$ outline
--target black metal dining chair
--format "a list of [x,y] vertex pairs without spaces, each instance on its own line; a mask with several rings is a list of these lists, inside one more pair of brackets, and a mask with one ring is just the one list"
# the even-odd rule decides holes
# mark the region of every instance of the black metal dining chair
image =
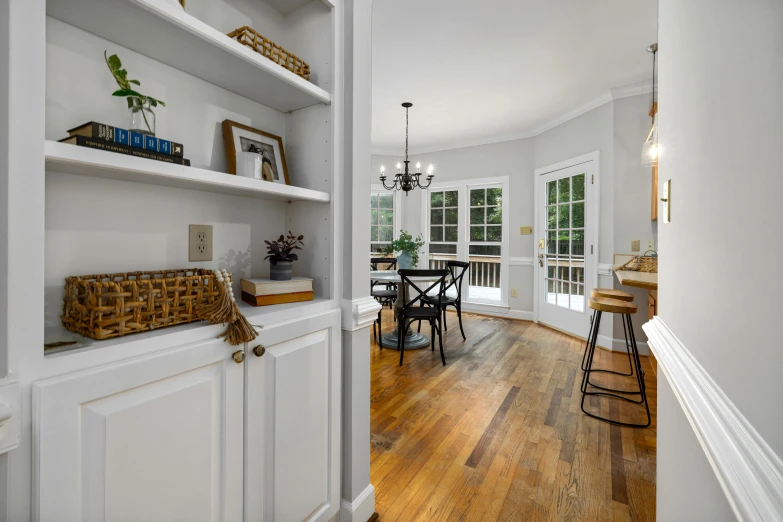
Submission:
[[[461,319],[461,297],[462,281],[466,272],[469,269],[470,263],[461,261],[447,261],[447,267],[452,280],[444,288],[441,296],[436,296],[429,294],[422,299],[423,303],[431,306],[439,306],[442,311],[443,317],[443,326],[445,331],[447,331],[446,314],[447,307],[452,306],[456,309],[459,325],[463,340],[467,340],[466,339]],[[454,292],[448,292],[454,287]],[[438,305],[438,298],[440,298],[440,304]]]
[[[430,341],[433,352],[436,332],[439,340],[440,354],[444,367],[446,363],[443,347],[443,342],[441,326],[441,300],[446,277],[450,274],[446,269],[435,270],[402,269],[398,271],[401,278],[403,306],[398,309],[398,349],[400,353],[400,366],[402,366],[404,357],[404,342],[405,334],[412,323],[416,321],[426,321],[430,323],[431,329],[431,337]],[[435,305],[431,306],[421,306],[423,298],[434,290],[437,294]],[[424,283],[411,280],[412,277],[427,277],[438,278],[433,282]],[[409,288],[413,297],[408,299]]]
[[[387,306],[392,310],[397,296],[397,290],[396,283],[376,282],[371,282],[371,296],[377,300],[382,308],[379,310],[377,319],[373,324],[373,335],[376,341],[380,344],[379,338],[381,330],[381,314],[383,306]],[[387,265],[386,270],[395,270],[397,265],[397,258],[371,258],[371,270],[375,271],[379,270],[379,266]]]

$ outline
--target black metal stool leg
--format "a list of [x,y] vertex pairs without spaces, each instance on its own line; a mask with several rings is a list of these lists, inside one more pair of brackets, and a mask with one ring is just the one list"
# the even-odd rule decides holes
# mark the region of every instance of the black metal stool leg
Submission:
[[[601,391],[595,392],[587,392],[587,386],[593,386],[589,381],[596,345],[597,335],[597,329],[600,323],[601,312],[598,311],[596,323],[591,340],[586,372],[583,376],[581,410],[588,416],[614,424],[627,427],[642,428],[648,427],[651,423],[651,417],[647,400],[644,379],[644,373],[642,370],[630,316],[629,314],[624,314],[622,318],[624,322],[624,328],[627,324],[630,340],[630,346],[636,366],[636,370],[637,383],[639,387],[639,392],[620,392],[618,393],[637,394],[641,395],[640,400],[636,401],[624,396]],[[632,423],[626,423],[600,416],[590,412],[585,409],[585,398],[589,395],[605,396],[610,398],[622,400],[636,404],[644,404],[646,409],[647,419],[646,424]]]
[[594,310],[593,313],[590,324],[590,329],[588,335],[586,339],[582,362],[581,365],[582,372],[587,370],[586,363],[588,351],[590,345],[590,341],[592,336],[594,325],[596,318],[597,311]]

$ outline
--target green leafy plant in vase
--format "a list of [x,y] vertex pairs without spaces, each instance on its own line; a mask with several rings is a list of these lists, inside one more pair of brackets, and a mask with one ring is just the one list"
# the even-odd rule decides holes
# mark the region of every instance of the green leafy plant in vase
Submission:
[[270,260],[270,279],[275,280],[290,280],[292,277],[292,270],[293,262],[298,260],[298,256],[293,250],[301,250],[304,245],[303,241],[304,235],[295,236],[289,231],[287,236],[282,233],[276,241],[264,241],[267,246],[267,255],[264,259]]
[[126,98],[129,112],[129,130],[147,135],[155,136],[155,114],[152,108],[159,105],[166,106],[164,102],[138,92],[133,86],[140,86],[139,80],[128,79],[128,71],[122,67],[121,59],[115,54],[107,57],[107,51],[103,51],[106,63],[119,88],[111,95]]
[[415,238],[410,233],[403,229],[401,230],[398,238],[393,240],[383,251],[384,254],[389,255],[397,252],[397,269],[408,269],[418,267],[419,257],[419,252],[425,244],[421,235]]

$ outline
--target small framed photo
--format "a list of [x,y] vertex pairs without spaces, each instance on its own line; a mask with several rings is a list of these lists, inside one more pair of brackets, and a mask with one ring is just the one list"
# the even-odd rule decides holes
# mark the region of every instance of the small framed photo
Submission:
[[289,178],[282,141],[281,137],[229,120],[223,120],[222,126],[228,164],[228,174],[237,174],[237,153],[241,152],[258,154],[261,159],[261,179],[268,181],[290,185]]

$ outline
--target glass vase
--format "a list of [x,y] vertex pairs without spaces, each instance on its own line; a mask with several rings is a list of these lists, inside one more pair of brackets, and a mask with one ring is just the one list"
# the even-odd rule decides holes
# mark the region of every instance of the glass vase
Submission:
[[129,131],[136,132],[146,135],[155,136],[155,114],[151,108],[149,101],[140,102],[135,99],[133,105],[128,109],[129,113]]

